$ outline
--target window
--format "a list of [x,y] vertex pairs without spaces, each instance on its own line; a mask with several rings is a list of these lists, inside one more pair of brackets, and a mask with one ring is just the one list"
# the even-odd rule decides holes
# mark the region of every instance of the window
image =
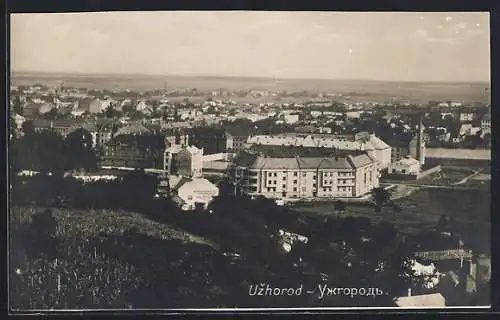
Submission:
[[318,186],[315,184],[313,184],[313,188],[316,188]]
[[286,177],[283,177],[283,181],[286,181]]
[[308,176],[307,175],[307,173],[305,172],[301,175],[304,177]]
[[306,192],[306,187],[302,187],[302,192]]
[[188,197],[188,200],[192,200],[193,198],[192,194],[191,196],[190,194]]
[[394,169],[393,168],[392,173],[396,173],[396,169]]
[[296,186],[295,188],[294,186],[293,191],[296,192],[297,190]]
[[404,169],[402,169],[402,173],[405,174],[406,172],[406,170]]
[[313,176],[314,181],[317,177],[316,175],[313,175]]
[[271,171],[270,173],[269,171],[268,176],[271,177],[272,175]]
[[282,187],[284,189],[286,189],[286,184],[283,184]]
[[277,183],[276,179],[275,181],[274,179],[273,184],[276,185]]
[[295,177],[299,175],[298,174],[297,172],[294,172],[294,175]]
[[274,173],[274,177],[277,177],[277,173],[275,171]]

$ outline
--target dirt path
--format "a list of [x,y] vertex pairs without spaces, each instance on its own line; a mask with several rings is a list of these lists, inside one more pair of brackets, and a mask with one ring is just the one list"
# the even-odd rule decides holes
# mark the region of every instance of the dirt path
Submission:
[[480,173],[480,171],[476,170],[474,170],[473,173],[468,176],[457,182],[452,184],[452,185],[456,185],[465,184],[467,181]]

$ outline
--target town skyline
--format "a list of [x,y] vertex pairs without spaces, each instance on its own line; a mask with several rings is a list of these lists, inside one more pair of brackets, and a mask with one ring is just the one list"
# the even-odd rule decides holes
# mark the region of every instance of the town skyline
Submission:
[[[490,82],[489,13],[425,13],[263,12],[230,12],[118,12],[74,14],[16,14],[11,16],[11,68],[13,72],[69,73],[107,75],[181,76],[266,78],[277,79],[306,79],[352,81],[425,82]],[[109,52],[121,52],[117,56]]]

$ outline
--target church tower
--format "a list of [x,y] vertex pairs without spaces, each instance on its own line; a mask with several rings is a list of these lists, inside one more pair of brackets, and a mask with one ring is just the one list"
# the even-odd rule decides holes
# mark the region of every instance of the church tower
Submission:
[[423,128],[422,120],[422,116],[420,116],[419,124],[418,127],[416,152],[417,156],[417,160],[419,161],[421,165],[425,165],[425,146]]

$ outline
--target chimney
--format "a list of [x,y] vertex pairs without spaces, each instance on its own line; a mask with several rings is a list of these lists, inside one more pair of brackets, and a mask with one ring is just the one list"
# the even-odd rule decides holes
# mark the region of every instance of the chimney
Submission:
[[412,292],[411,288],[408,288],[407,294],[409,298],[410,297],[412,296]]

